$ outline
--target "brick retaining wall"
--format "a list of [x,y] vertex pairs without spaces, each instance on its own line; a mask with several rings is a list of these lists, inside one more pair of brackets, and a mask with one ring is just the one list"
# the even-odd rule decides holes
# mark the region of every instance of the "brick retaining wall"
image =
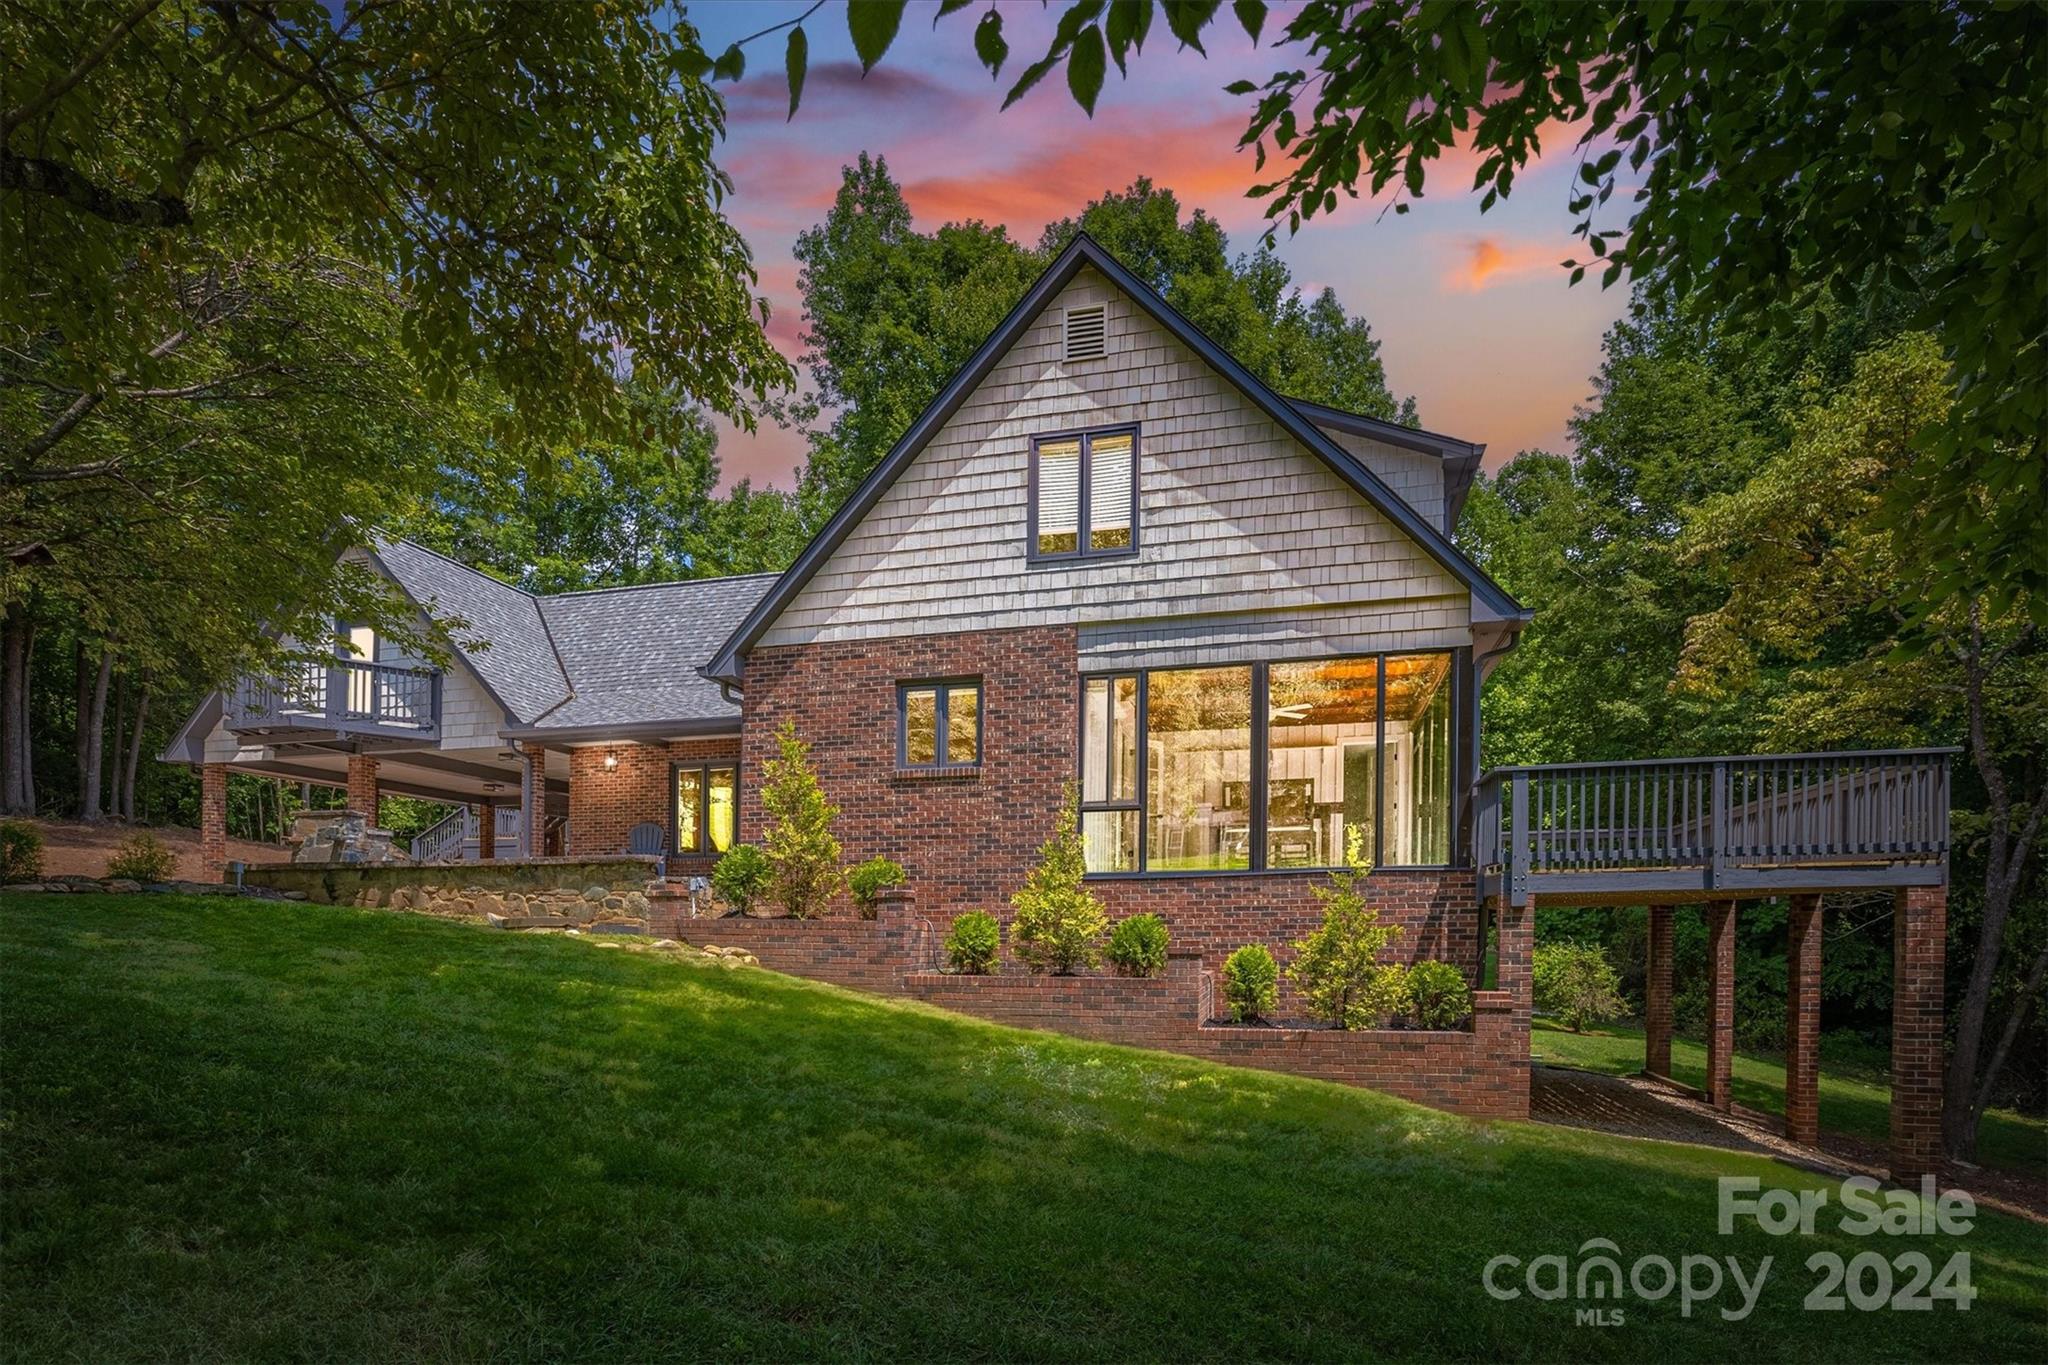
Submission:
[[[1528,1117],[1527,1003],[1508,990],[1475,992],[1475,1016],[1468,1031],[1291,1029],[1213,1026],[1215,986],[1200,949],[1174,951],[1165,976],[1145,980],[1108,976],[1040,977],[1021,975],[963,976],[938,972],[940,934],[934,922],[918,914],[913,896],[886,893],[876,920],[688,918],[686,901],[657,895],[649,929],[697,944],[746,948],[767,968],[857,989],[904,996],[1007,1025],[1049,1030],[1091,1040],[1160,1049],[1216,1061],[1365,1087],[1476,1118]],[[1512,920],[1511,937],[1527,933],[1528,918]]]

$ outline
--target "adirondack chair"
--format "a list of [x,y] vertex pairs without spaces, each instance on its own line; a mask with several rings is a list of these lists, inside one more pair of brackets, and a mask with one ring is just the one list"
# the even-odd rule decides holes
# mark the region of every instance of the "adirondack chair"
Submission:
[[656,876],[666,876],[667,830],[656,822],[642,822],[630,829],[627,850],[630,854],[655,856],[656,860]]

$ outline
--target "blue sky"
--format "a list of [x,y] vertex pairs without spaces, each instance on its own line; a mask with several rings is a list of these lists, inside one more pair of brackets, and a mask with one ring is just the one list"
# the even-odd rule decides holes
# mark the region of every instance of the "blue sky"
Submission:
[[[1215,216],[1231,234],[1233,250],[1250,250],[1263,223],[1259,204],[1243,194],[1254,178],[1251,157],[1235,149],[1252,101],[1222,93],[1237,78],[1261,81],[1286,61],[1268,45],[1255,49],[1226,14],[1212,29],[1208,57],[1179,49],[1159,21],[1126,81],[1112,69],[1092,120],[1075,105],[1056,73],[1005,113],[1000,86],[971,57],[976,7],[932,27],[929,8],[914,2],[884,63],[863,79],[844,28],[844,7],[832,2],[806,22],[811,67],[802,108],[787,124],[782,33],[749,44],[747,78],[724,87],[731,124],[719,160],[737,185],[727,209],[751,245],[773,313],[769,334],[792,359],[800,351],[801,306],[792,251],[796,234],[823,218],[845,166],[863,150],[886,156],[922,229],[969,217],[1007,224],[1015,237],[1033,242],[1044,224],[1144,175]],[[1546,156],[1516,179],[1514,195],[1483,216],[1468,187],[1474,162],[1456,154],[1433,166],[1425,197],[1403,216],[1361,197],[1277,245],[1303,287],[1332,286],[1347,308],[1371,321],[1396,395],[1415,394],[1425,426],[1489,445],[1489,466],[1527,448],[1565,449],[1565,422],[1588,394],[1603,332],[1626,309],[1625,289],[1601,291],[1592,280],[1571,288],[1557,263],[1575,253],[1567,208],[1576,134],[1560,127],[1544,139]],[[726,429],[719,446],[725,474],[788,487],[803,455],[797,434],[767,427],[754,435]],[[689,7],[708,51],[807,10],[809,0],[756,0]],[[1002,0],[1012,76],[1042,50],[1061,7]],[[1283,27],[1285,6],[1275,6],[1267,34]]]

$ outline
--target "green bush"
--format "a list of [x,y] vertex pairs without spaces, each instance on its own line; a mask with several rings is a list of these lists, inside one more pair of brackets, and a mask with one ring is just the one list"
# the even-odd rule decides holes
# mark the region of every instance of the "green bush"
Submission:
[[1000,945],[1000,929],[996,918],[987,912],[977,910],[964,913],[957,917],[945,941],[944,948],[949,967],[954,973],[978,975],[991,973],[996,967]]
[[162,882],[170,879],[175,871],[176,861],[174,852],[159,839],[145,831],[137,831],[120,842],[109,857],[106,875],[113,878],[123,878],[141,882]]
[[1471,1014],[1472,1007],[1471,991],[1462,970],[1451,964],[1435,960],[1423,960],[1412,964],[1406,972],[1405,983],[1407,999],[1406,1012],[1417,1027],[1425,1029],[1452,1029]]
[[1272,953],[1263,945],[1254,944],[1240,947],[1226,959],[1222,972],[1225,998],[1233,1020],[1240,1023],[1263,1022],[1277,1006],[1278,967]]
[[1533,953],[1533,995],[1535,1008],[1556,1018],[1574,1033],[1583,1031],[1584,1025],[1620,1018],[1624,1011],[1617,975],[1602,948],[1574,942],[1560,942],[1538,946]]
[[1033,973],[1064,975],[1095,964],[1100,954],[1097,945],[1108,925],[1101,902],[1084,886],[1085,848],[1078,821],[1076,796],[1069,783],[1052,836],[1041,849],[1039,862],[1029,875],[1025,886],[1010,897],[1016,915],[1010,929],[1012,949]]
[[847,881],[850,893],[862,918],[871,920],[876,917],[880,892],[888,888],[902,885],[906,879],[905,871],[901,865],[886,857],[877,856],[860,863],[848,872]]
[[764,893],[773,872],[766,855],[757,845],[741,843],[730,848],[713,867],[710,879],[714,892],[736,913],[744,915],[752,903]]
[[1156,914],[1146,913],[1129,917],[1117,923],[1112,931],[1106,957],[1118,975],[1128,977],[1150,977],[1159,975],[1165,967],[1169,936],[1165,922]]
[[42,876],[44,840],[39,827],[26,821],[9,820],[0,822],[0,884],[33,881]]
[[839,808],[827,801],[809,760],[809,746],[799,738],[793,722],[786,720],[776,735],[780,755],[764,764],[765,781],[761,793],[762,806],[772,821],[764,835],[764,849],[771,871],[766,893],[792,917],[802,919],[823,913],[845,876],[839,865],[841,846],[829,828]]
[[1400,926],[1381,924],[1378,912],[1366,903],[1360,871],[1333,872],[1327,886],[1318,886],[1315,893],[1325,908],[1322,923],[1311,935],[1293,945],[1295,955],[1288,974],[1313,1016],[1342,1029],[1373,1027],[1402,1006],[1401,973],[1380,964],[1379,953],[1402,932]]

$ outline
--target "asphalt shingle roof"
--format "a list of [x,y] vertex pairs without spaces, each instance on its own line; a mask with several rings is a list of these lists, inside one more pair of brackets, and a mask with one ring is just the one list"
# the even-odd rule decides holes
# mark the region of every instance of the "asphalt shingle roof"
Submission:
[[563,729],[739,718],[739,709],[724,700],[720,687],[697,672],[775,581],[773,573],[704,579],[535,596],[409,542],[387,540],[374,549],[379,561],[411,596],[440,620],[459,616],[467,625],[452,632],[468,663],[525,728]]

